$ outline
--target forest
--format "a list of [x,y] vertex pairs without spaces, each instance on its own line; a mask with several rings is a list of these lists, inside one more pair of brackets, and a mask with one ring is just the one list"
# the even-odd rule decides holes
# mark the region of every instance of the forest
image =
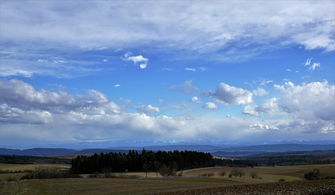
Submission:
[[83,156],[85,155],[78,156],[71,161],[71,168],[74,173],[86,173],[109,172],[123,172],[127,171],[131,172],[136,171],[162,171],[167,170],[167,172],[204,167],[210,167],[215,165],[214,159],[210,153],[197,152],[193,151],[160,151],[156,152],[143,150],[140,152],[131,149],[128,153],[107,153],[95,154],[91,156]]

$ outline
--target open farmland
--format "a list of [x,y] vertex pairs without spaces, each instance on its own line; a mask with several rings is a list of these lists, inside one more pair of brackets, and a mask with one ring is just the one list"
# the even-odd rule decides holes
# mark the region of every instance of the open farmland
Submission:
[[6,164],[0,163],[0,180],[6,180],[11,179],[18,180],[28,172],[33,170],[37,168],[44,167],[62,169],[69,169],[70,167],[70,165],[66,164]]
[[303,194],[314,195],[330,195],[335,194],[335,180],[326,180],[322,181],[306,181],[286,182],[276,183],[256,184],[234,185],[227,186],[225,187],[211,188],[192,190],[182,191],[178,191],[166,193],[158,193],[164,195],[191,195],[189,194],[196,195],[209,195],[213,194],[218,195],[228,195],[232,194],[237,195],[243,194],[254,195],[260,195],[264,194],[269,195],[299,195]]
[[61,168],[66,169],[70,168],[70,165],[66,164],[4,164],[0,163],[0,171],[14,171],[12,172],[19,171],[23,171],[32,170],[36,168],[37,167],[48,167]]
[[[91,178],[87,177],[83,178],[40,179],[24,180],[18,180],[23,173],[17,173],[1,174],[17,178],[10,181],[0,178],[0,194],[25,194],[29,195],[50,194],[113,194],[207,194],[243,194],[247,193],[252,194],[289,194],[309,194],[322,194],[321,192],[328,192],[335,189],[335,180],[329,180],[307,181],[302,177],[304,173],[315,168],[319,169],[323,177],[329,176],[330,177],[335,176],[335,165],[331,164],[329,165],[316,165],[265,167],[245,168],[221,167],[203,168],[183,171],[183,177],[163,177],[159,176],[154,172],[148,172],[148,178],[145,178],[145,172],[133,172],[116,174],[120,178]],[[14,170],[24,170],[40,165],[19,165],[1,164],[3,168]],[[229,177],[229,172],[238,169],[244,173],[242,177],[235,176]],[[251,178],[251,173],[256,173],[256,178]],[[68,168],[68,165],[62,165],[61,168]],[[57,165],[47,165],[51,167]],[[136,177],[127,177],[129,176],[138,176]],[[280,180],[286,182],[278,182]],[[221,175],[224,171],[224,176]]]
[[212,182],[211,179],[205,178],[203,180],[199,179],[190,179],[184,180],[183,178],[167,179],[131,179],[109,178],[77,178],[75,179],[56,179],[34,180],[26,180],[6,183],[2,188],[1,193],[4,194],[14,194],[16,193],[28,195],[43,195],[48,194],[52,195],[67,194],[78,194],[82,195],[95,194],[151,194],[161,192],[166,192],[183,191],[192,189],[211,188],[226,186],[235,183],[230,181],[222,180],[219,183],[215,178]]
[[43,195],[47,194],[51,195],[66,194],[80,195],[97,194],[181,194],[321,194],[329,194],[334,193],[335,180],[303,181],[274,183],[254,184],[246,184],[233,182],[221,179],[209,178],[173,178],[151,179],[131,179],[109,178],[78,178],[74,179],[54,179],[36,180],[12,181],[2,185],[0,192],[2,194],[6,194]]
[[[304,180],[304,173],[312,170],[315,168],[319,169],[322,177],[335,177],[335,164],[329,164],[327,165],[309,165],[287,166],[281,166],[271,167],[267,166],[250,168],[250,167],[245,168],[225,167],[220,167],[204,168],[184,171],[183,176],[193,177],[200,176],[205,176],[207,175],[213,178],[218,178],[227,179],[235,181],[238,181],[246,183],[257,183],[278,182],[279,180],[286,181],[299,181]],[[242,177],[229,177],[229,175],[232,171],[237,169],[242,172]],[[251,178],[251,174],[255,174],[255,178]]]

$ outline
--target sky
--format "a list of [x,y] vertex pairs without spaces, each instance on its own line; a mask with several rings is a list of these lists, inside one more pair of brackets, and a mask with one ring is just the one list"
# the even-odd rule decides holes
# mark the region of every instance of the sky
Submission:
[[29,147],[74,147],[78,146],[103,147],[178,144],[215,144],[230,145],[317,142],[335,142],[335,1],[283,0],[274,1],[258,0],[198,1],[156,0],[125,1],[117,0],[90,0],[86,1],[42,0],[1,0],[0,8],[0,147],[24,148]]

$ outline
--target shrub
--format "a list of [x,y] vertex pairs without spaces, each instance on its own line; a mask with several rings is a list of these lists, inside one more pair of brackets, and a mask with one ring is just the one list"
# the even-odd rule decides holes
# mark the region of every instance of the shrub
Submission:
[[281,182],[285,182],[286,180],[282,178],[277,181]]
[[177,176],[181,177],[182,175],[183,177],[183,171],[179,171],[177,174]]
[[308,180],[316,180],[320,179],[320,170],[318,169],[314,169],[314,170],[304,174],[304,178]]
[[159,173],[163,176],[175,176],[176,174],[176,169],[172,167],[167,167],[167,166],[163,164],[159,169]]
[[221,176],[225,176],[227,174],[225,173],[227,172],[223,171],[218,174]]
[[56,168],[48,167],[38,167],[34,169],[34,170],[27,174],[22,177],[21,179],[39,179],[58,178],[75,178],[80,176],[73,174],[68,171],[61,170]]
[[257,178],[258,176],[259,175],[255,172],[251,172],[250,175],[253,179]]
[[244,172],[242,170],[238,169],[233,169],[231,172],[232,176],[238,177],[242,177],[244,174]]
[[207,177],[211,177],[215,175],[212,173],[205,173],[200,175],[200,176]]
[[4,177],[5,181],[10,182],[14,181],[17,182],[18,180],[15,176],[9,175],[11,176],[7,176],[5,179]]

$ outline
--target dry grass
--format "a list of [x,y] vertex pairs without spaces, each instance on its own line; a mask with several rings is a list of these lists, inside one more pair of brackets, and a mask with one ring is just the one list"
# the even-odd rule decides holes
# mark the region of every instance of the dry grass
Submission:
[[47,167],[64,168],[62,169],[70,168],[70,165],[68,164],[6,164],[0,163],[0,170],[7,171],[21,171],[32,170],[36,168],[37,167]]
[[[221,178],[248,183],[257,183],[274,182],[278,182],[278,180],[283,179],[286,181],[297,181],[304,180],[303,175],[307,172],[317,167],[320,171],[322,177],[335,177],[335,164],[329,164],[325,165],[309,165],[289,166],[263,167],[259,167],[249,168],[251,167],[243,168],[237,168],[242,171],[245,175],[241,177],[233,177],[229,178],[229,173],[236,168],[230,167],[218,167],[206,168],[191,170],[184,171],[183,175],[192,177],[201,176],[205,174],[212,173],[214,178]],[[258,176],[258,179],[253,179],[250,174],[255,172]],[[224,176],[221,175],[222,172],[226,172]]]
[[[29,195],[60,194],[86,195],[91,194],[154,194],[158,193],[177,194],[243,194],[247,193],[252,194],[304,194],[308,193],[321,194],[335,188],[335,180],[324,180],[309,182],[295,180],[303,180],[303,174],[308,171],[317,168],[321,171],[321,176],[335,176],[335,165],[306,165],[302,166],[263,167],[247,168],[238,168],[245,173],[243,177],[235,177],[229,178],[228,176],[231,170],[236,169],[229,167],[217,167],[200,169],[183,171],[183,177],[160,178],[155,172],[148,172],[148,178],[145,178],[145,172],[134,172],[124,173],[127,175],[136,175],[141,177],[140,179],[120,178],[82,178],[30,180],[20,180],[0,182],[0,194],[25,194]],[[15,165],[3,164],[0,166],[14,170],[25,170],[29,168],[34,168],[41,165]],[[214,176],[206,177],[198,177],[201,175],[210,173]],[[257,173],[257,178],[253,179],[249,173]],[[277,182],[284,179],[287,182]],[[67,164],[61,168],[68,168]],[[226,172],[224,176],[220,173]]]
[[230,194],[239,195],[247,194],[250,195],[260,195],[264,194],[271,195],[288,195],[286,194],[295,195],[305,194],[312,195],[326,195],[335,194],[335,180],[320,180],[318,181],[305,181],[287,182],[275,183],[257,184],[253,184],[235,185],[223,187],[192,190],[183,191],[167,192],[163,192],[158,194],[165,195],[209,195],[213,194],[218,195],[232,195]]
[[156,179],[122,179],[114,178],[106,179],[90,178],[86,179],[82,178],[77,178],[75,179],[55,179],[33,180],[28,180],[20,181],[17,183],[12,182],[10,183],[6,183],[0,194],[12,193],[13,192],[26,195],[43,195],[47,194],[49,195],[70,194],[77,195],[108,194],[152,194],[162,192],[183,191],[192,189],[213,188],[221,187],[233,184],[231,182],[223,180],[220,182],[214,182],[207,179],[202,180],[198,178],[193,179],[189,178],[182,179],[178,178]]

